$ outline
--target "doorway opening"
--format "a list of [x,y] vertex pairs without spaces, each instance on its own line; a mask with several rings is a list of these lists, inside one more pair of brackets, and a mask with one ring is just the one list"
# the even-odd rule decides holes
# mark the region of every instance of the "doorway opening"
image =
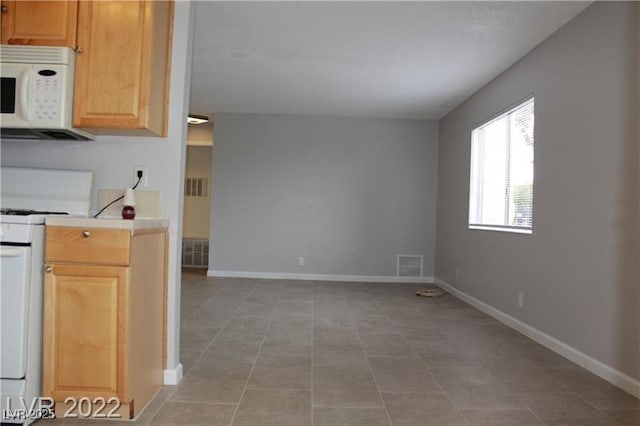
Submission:
[[[210,233],[212,158],[213,144],[213,118],[207,122],[188,125],[186,164],[185,169],[183,223],[182,258],[182,268],[188,272],[206,275],[209,262],[209,243]],[[212,117],[211,113],[207,117]]]

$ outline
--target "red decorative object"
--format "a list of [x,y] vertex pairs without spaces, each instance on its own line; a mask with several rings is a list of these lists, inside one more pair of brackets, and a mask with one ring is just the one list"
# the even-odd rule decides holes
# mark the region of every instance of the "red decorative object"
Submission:
[[122,215],[123,219],[131,220],[135,218],[135,211],[134,207],[130,206],[124,206],[122,211]]

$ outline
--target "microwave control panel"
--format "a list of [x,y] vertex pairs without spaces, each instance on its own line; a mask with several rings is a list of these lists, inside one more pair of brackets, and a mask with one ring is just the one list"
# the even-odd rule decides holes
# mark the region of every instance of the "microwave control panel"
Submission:
[[61,114],[62,102],[61,98],[63,86],[65,82],[63,78],[64,73],[62,69],[65,66],[36,66],[34,70],[34,77],[32,98],[34,119],[40,121],[58,120]]

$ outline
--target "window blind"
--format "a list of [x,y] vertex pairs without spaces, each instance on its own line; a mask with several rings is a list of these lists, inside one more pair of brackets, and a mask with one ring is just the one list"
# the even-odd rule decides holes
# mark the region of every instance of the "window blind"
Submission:
[[472,132],[469,217],[469,227],[487,227],[520,230],[532,230],[533,224],[534,134],[534,98],[530,98],[489,121],[475,128]]

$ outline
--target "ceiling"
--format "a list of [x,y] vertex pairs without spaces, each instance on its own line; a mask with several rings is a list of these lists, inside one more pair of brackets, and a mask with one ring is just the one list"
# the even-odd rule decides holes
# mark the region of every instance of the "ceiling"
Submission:
[[267,113],[404,118],[440,118],[502,72],[588,6],[589,2],[287,2],[200,2],[196,2],[196,21],[191,100],[191,111],[198,113]]

